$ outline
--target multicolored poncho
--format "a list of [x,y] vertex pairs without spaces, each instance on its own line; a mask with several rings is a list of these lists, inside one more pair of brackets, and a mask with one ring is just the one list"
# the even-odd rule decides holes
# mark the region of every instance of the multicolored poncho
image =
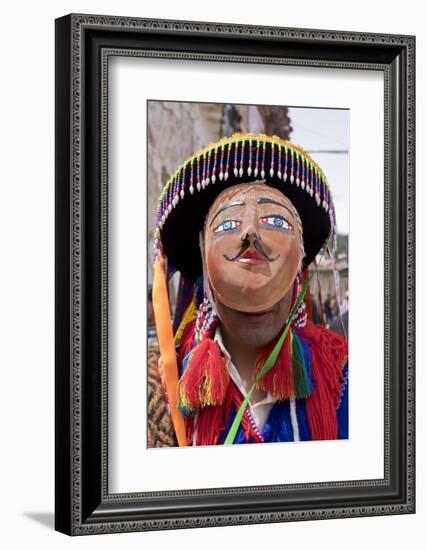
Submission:
[[[348,350],[346,340],[341,336],[306,319],[302,323],[299,318],[293,322],[275,365],[258,383],[258,387],[276,399],[261,430],[257,427],[249,406],[247,406],[233,443],[249,443],[344,439],[348,437]],[[228,360],[214,336],[219,321],[214,322],[201,341],[197,343],[196,330],[196,319],[188,323],[183,331],[178,349],[179,359],[179,396],[178,407],[185,417],[187,440],[189,445],[212,445],[224,443],[235,416],[245,397],[230,376]],[[269,354],[275,343],[271,342],[269,346],[259,351],[256,371],[260,370],[264,360]]]

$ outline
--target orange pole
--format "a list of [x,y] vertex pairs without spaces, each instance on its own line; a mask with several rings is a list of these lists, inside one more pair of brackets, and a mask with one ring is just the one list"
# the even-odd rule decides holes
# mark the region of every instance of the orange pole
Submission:
[[182,413],[178,409],[177,404],[178,394],[177,390],[178,384],[178,370],[169,302],[164,265],[164,259],[158,256],[155,263],[153,285],[153,305],[160,351],[163,367],[164,378],[170,407],[170,413],[179,446],[187,446],[186,432]]

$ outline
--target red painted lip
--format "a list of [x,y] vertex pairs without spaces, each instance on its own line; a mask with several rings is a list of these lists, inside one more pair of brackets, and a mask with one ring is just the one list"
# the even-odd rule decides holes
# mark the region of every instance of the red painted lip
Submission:
[[265,258],[256,251],[247,250],[239,257],[237,261],[250,265],[256,265],[260,263],[265,263],[267,262],[266,258]]

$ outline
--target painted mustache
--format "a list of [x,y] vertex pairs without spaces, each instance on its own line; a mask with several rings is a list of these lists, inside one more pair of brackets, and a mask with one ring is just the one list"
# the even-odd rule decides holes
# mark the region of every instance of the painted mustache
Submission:
[[[240,249],[234,257],[230,257],[226,254],[222,254],[227,260],[232,261],[237,261],[245,252],[250,246],[250,242],[249,239],[245,239]],[[261,245],[257,239],[254,242],[254,247],[260,255],[266,259],[267,261],[272,262],[279,258],[279,254],[276,256],[269,256],[263,249]]]

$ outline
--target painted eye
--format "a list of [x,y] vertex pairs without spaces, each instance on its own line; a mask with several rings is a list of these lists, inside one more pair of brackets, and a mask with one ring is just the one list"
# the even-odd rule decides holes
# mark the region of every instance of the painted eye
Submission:
[[241,222],[237,220],[227,220],[213,230],[214,233],[218,233],[222,232],[231,231],[241,226]]
[[265,217],[261,218],[261,223],[274,227],[278,229],[284,229],[292,232],[293,228],[282,216],[274,215],[273,215]]

